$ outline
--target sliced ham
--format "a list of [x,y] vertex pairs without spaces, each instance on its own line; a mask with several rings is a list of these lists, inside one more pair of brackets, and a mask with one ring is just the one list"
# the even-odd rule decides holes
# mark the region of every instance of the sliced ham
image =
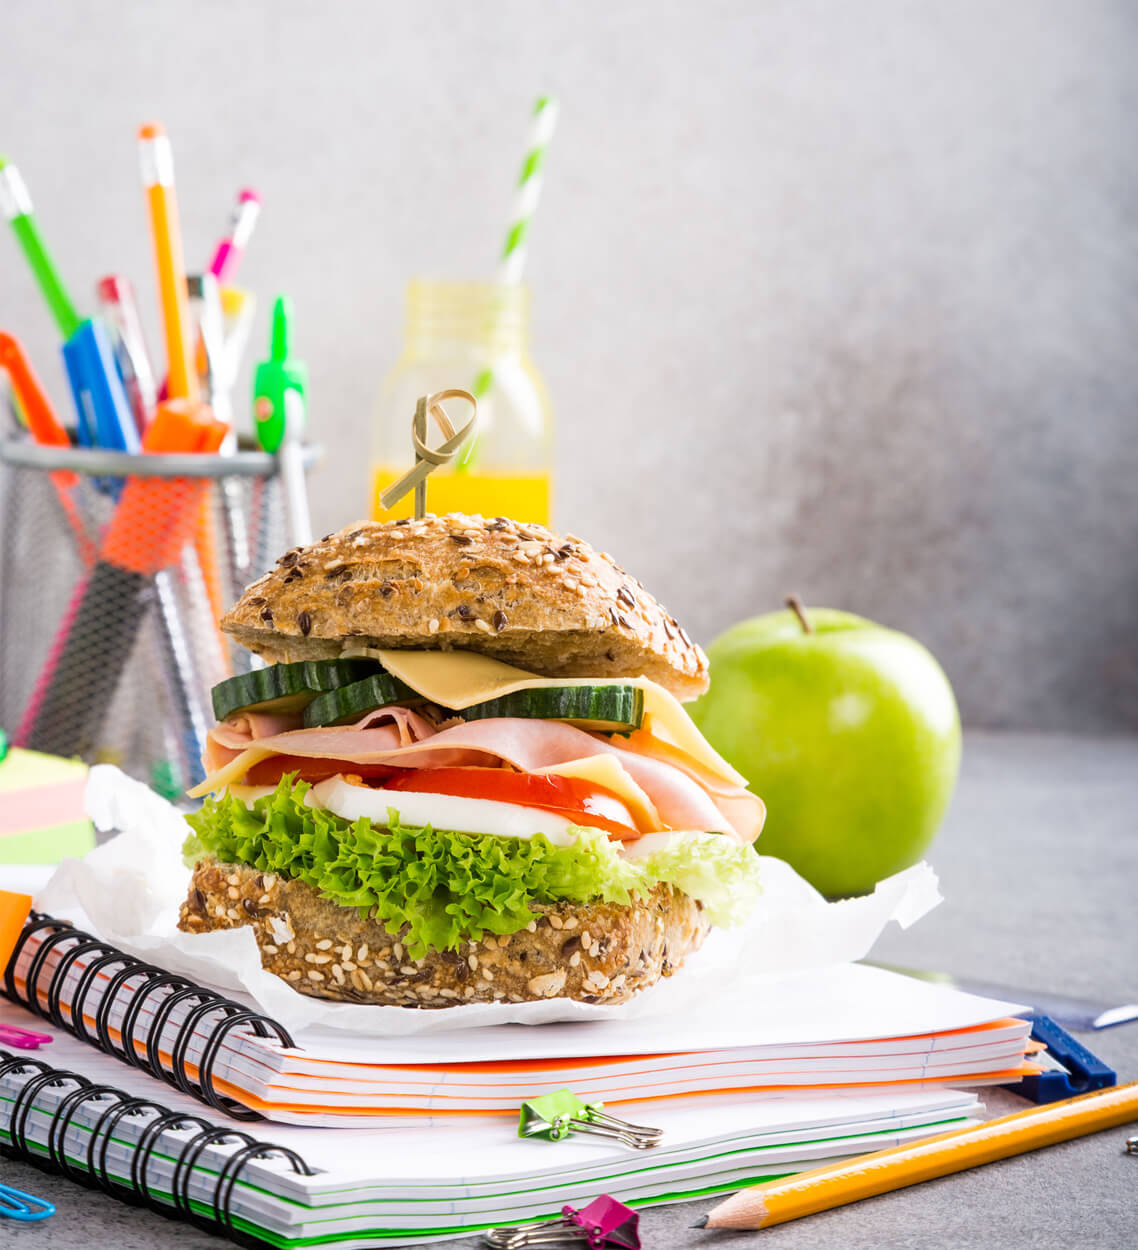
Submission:
[[[761,801],[741,787],[733,788],[717,780],[713,786],[699,768],[681,768],[671,759],[650,755],[650,739],[637,741],[636,750],[614,745],[612,740],[560,722],[520,718],[502,718],[465,722],[440,730],[408,708],[382,708],[353,726],[282,730],[268,723],[274,718],[255,716],[236,717],[210,732],[205,763],[211,773],[229,764],[251,747],[250,764],[273,753],[299,758],[343,760],[347,772],[352,765],[386,764],[402,768],[509,765],[521,771],[532,772],[605,753],[615,756],[631,778],[647,793],[668,828],[729,834],[749,843],[759,835],[765,813]],[[279,729],[264,735],[262,729]]]

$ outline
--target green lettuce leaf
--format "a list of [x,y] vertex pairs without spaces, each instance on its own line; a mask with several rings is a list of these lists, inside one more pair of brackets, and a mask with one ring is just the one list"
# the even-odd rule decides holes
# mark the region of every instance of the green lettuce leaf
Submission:
[[714,924],[738,923],[758,895],[758,862],[751,849],[724,837],[701,837],[696,848],[685,843],[637,861],[626,860],[603,832],[578,827],[573,845],[557,847],[541,834],[529,839],[463,833],[402,825],[397,811],[389,808],[386,826],[375,826],[367,817],[352,822],[303,802],[310,785],[286,775],[273,793],[255,800],[250,807],[229,793],[206,799],[200,811],[185,817],[192,830],[183,848],[187,864],[208,856],[305,882],[332,901],[375,918],[392,934],[407,926],[404,944],[412,958],[421,958],[429,948],[446,951],[489,934],[506,935],[527,927],[532,918],[532,904],[610,902],[625,904],[663,880],[704,903]]
[[733,927],[744,922],[754,909],[762,890],[758,857],[750,846],[742,846],[730,838],[720,835],[706,835],[677,841],[663,850],[651,853],[636,863],[648,880],[667,882],[703,904],[707,917],[712,924],[722,927]]

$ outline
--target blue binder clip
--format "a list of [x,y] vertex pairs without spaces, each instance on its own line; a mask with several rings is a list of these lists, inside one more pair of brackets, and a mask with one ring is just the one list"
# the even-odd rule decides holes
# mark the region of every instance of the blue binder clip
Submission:
[[50,1203],[4,1184],[0,1184],[0,1218],[7,1218],[23,1222],[28,1222],[45,1219],[55,1214],[55,1207]]
[[1050,1103],[1117,1084],[1117,1073],[1101,1061],[1049,1017],[1035,1014],[1032,1018],[1032,1039],[1043,1043],[1051,1065],[1048,1070],[1025,1077],[1022,1081],[1004,1087],[1038,1104]]

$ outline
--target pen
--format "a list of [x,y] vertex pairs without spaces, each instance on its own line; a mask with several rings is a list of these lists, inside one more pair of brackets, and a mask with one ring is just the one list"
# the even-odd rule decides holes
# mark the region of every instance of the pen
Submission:
[[1138,1119],[1138,1083],[1130,1083],[1036,1107],[917,1142],[867,1154],[844,1163],[822,1167],[745,1189],[716,1206],[698,1226],[713,1229],[760,1229],[884,1193],[1120,1125]]
[[82,322],[43,239],[33,212],[33,206],[26,186],[17,168],[0,157],[0,207],[12,228],[64,340],[71,338],[80,327]]
[[251,237],[260,214],[261,200],[256,191],[246,188],[239,193],[238,200],[231,217],[228,235],[219,242],[208,269],[220,283],[232,276]]
[[123,276],[112,275],[103,278],[96,284],[96,295],[99,308],[114,331],[113,348],[139,435],[144,432],[157,401],[156,385],[133,287],[129,280]]
[[29,192],[16,166],[0,160],[0,210],[7,217],[62,336],[64,361],[76,408],[80,444],[130,452],[139,451],[139,437],[107,334],[100,322],[80,317],[38,229]]

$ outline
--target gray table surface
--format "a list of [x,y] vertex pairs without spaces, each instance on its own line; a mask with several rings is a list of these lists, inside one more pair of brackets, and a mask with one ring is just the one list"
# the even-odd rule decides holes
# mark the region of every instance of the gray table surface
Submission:
[[[873,954],[881,960],[944,970],[989,981],[1124,1002],[1138,998],[1138,740],[1089,740],[1047,736],[970,734],[966,740],[962,780],[945,828],[928,856],[940,873],[946,902],[911,930],[887,932]],[[761,1234],[771,1250],[837,1245],[847,1248],[954,1247],[1113,1247],[1138,1244],[1138,1159],[1122,1153],[1127,1130],[1117,1129],[785,1225]],[[13,1227],[0,1220],[0,1245],[29,1250],[114,1246],[119,1250],[151,1250],[157,1244],[204,1250],[224,1244],[218,1238],[92,1193],[23,1165],[2,1161],[0,1177],[56,1203],[58,1214],[44,1224]],[[653,1250],[731,1245],[758,1234],[711,1233],[690,1228],[711,1204],[702,1201],[642,1212],[642,1243]],[[1125,1080],[1138,1079],[1138,1023],[1082,1037]],[[988,1091],[983,1095],[993,1115],[1025,1106],[1015,1095]],[[474,1248],[476,1238],[446,1244]]]

